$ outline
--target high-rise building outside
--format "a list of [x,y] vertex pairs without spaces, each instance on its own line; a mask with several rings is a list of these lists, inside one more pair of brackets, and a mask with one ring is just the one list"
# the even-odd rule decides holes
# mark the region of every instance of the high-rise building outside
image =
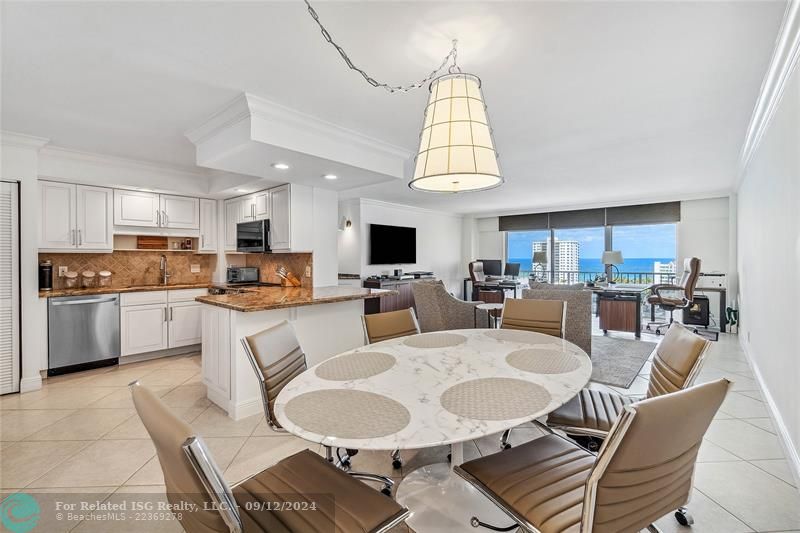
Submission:
[[[573,283],[578,282],[580,266],[580,242],[572,240],[563,241],[556,238],[551,249],[550,243],[551,239],[549,238],[545,241],[536,241],[532,242],[532,253],[542,251],[547,252],[548,262],[544,265],[545,277],[550,273],[552,263],[555,273],[555,283]],[[534,272],[539,273],[541,267],[534,265]]]
[[674,279],[676,271],[676,264],[673,260],[667,263],[656,261],[654,263],[653,272],[655,273],[654,278],[654,283],[670,283]]

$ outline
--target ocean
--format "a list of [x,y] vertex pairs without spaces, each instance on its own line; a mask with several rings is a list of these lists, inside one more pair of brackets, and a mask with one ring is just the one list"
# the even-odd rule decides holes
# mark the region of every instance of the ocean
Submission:
[[[671,261],[675,261],[675,259],[661,258],[626,258],[624,264],[617,266],[621,272],[653,272],[653,268],[654,262],[658,262],[667,263]],[[580,272],[603,272],[605,269],[600,259],[582,258],[579,261]],[[507,262],[516,263],[521,263],[520,270],[524,272],[530,272],[532,264],[530,256],[529,258],[509,258]]]

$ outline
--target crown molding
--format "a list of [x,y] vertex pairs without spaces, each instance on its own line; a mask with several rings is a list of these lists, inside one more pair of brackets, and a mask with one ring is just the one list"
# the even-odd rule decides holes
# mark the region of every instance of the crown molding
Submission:
[[[400,209],[408,211],[412,211],[424,214],[428,214],[440,216],[457,219],[463,219],[465,215],[457,213],[436,210],[403,204],[367,198],[351,199],[360,202],[361,205],[371,205],[376,207]],[[342,200],[343,203],[349,200]]]
[[272,128],[289,127],[302,129],[310,133],[337,139],[340,142],[358,146],[384,155],[406,159],[415,155],[406,149],[365,135],[355,131],[290,108],[253,94],[245,92],[237,96],[208,118],[200,125],[185,132],[185,136],[196,145],[200,144],[225,131],[243,120],[255,118],[268,121]]
[[0,131],[0,144],[7,146],[11,146],[39,150],[49,143],[50,139],[8,131]]
[[115,169],[123,168],[143,172],[148,172],[161,175],[165,174],[187,178],[207,179],[212,173],[201,168],[196,169],[167,164],[99,154],[55,146],[47,146],[41,150],[40,157],[55,160],[68,161]]
[[780,103],[785,88],[800,57],[800,0],[789,0],[768,69],[761,86],[760,92],[749,124],[740,156],[739,173],[736,184],[736,191],[741,185],[749,164],[770,124],[773,117]]

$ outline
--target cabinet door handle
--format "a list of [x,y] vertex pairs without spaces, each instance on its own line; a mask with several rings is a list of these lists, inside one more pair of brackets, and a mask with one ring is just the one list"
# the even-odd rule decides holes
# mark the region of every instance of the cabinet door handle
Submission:
[[167,308],[165,308],[167,307],[163,308],[164,312],[164,322],[167,322]]
[[82,245],[82,230],[80,229],[77,230],[78,236],[78,244],[79,246]]
[[173,319],[173,307],[170,307],[169,312],[169,321],[171,322]]
[[161,227],[161,214],[160,210],[156,210],[157,220],[157,226]]
[[166,211],[162,211],[163,215],[163,225],[164,227],[168,227],[169,223],[168,218]]
[[70,230],[70,243],[71,245],[75,245],[75,230],[73,229],[74,230]]
[[203,233],[201,236],[201,248],[205,248],[205,236]]

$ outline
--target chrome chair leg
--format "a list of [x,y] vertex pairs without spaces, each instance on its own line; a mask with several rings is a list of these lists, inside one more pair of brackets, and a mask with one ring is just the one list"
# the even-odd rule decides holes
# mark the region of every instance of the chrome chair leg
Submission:
[[395,449],[391,454],[392,461],[392,465],[394,469],[400,469],[403,465],[399,449]]
[[511,432],[513,428],[504,431],[501,438],[500,446],[501,450],[506,450],[511,448],[512,447],[510,443],[508,441]]
[[358,479],[380,483],[382,484],[381,492],[386,495],[391,497],[392,489],[394,482],[391,478],[376,474],[353,471],[350,470],[350,455],[340,456],[338,447],[335,457],[333,452],[333,448],[329,446],[324,446],[326,460],[331,463],[336,467],[346,472],[351,476]]
[[646,527],[647,531],[651,533],[662,533],[662,532],[655,524],[651,524]]
[[471,526],[475,528],[482,527],[492,530],[492,531],[505,532],[511,531],[519,528],[519,524],[513,524],[509,526],[497,526],[483,522],[476,517],[474,515],[470,520]]
[[694,524],[694,520],[692,516],[686,507],[680,507],[675,513],[675,517],[678,523],[683,526],[690,526]]

